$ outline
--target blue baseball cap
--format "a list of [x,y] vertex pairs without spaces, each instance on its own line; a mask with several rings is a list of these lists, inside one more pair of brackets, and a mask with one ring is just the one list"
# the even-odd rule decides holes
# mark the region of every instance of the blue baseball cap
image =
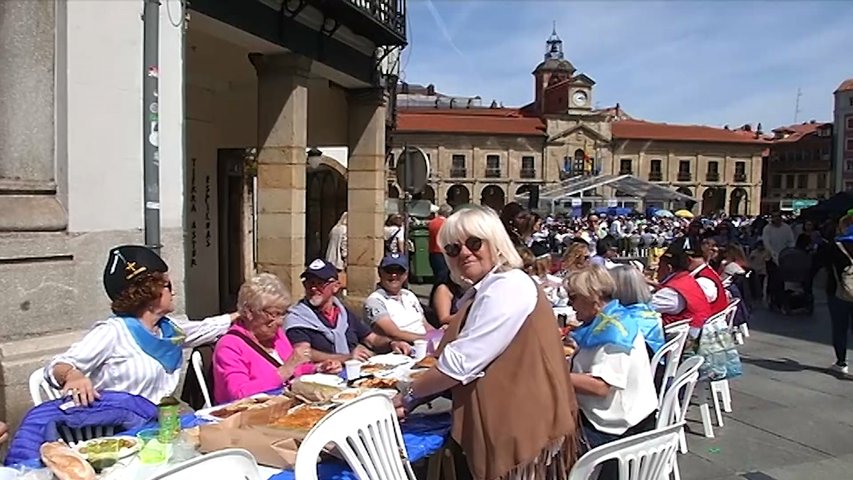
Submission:
[[300,276],[303,281],[310,276],[317,278],[323,281],[327,281],[338,278],[338,273],[336,267],[327,261],[317,258],[319,259],[314,260],[308,265],[306,269]]
[[389,267],[394,266],[400,267],[407,271],[408,271],[409,267],[408,263],[408,259],[406,255],[398,253],[392,253],[385,256],[381,261],[379,267],[381,269],[385,269]]

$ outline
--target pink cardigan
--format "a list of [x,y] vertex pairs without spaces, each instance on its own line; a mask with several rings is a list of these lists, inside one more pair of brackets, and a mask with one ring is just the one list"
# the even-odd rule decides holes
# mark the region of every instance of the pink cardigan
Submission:
[[[283,383],[276,367],[265,359],[242,339],[234,335],[224,335],[217,343],[213,355],[214,401],[217,405],[282,387]],[[282,360],[286,361],[294,352],[282,329],[278,329],[273,346]],[[315,372],[314,364],[308,363],[297,367],[294,377]],[[252,334],[240,324],[233,324],[228,331],[239,331],[252,338]]]

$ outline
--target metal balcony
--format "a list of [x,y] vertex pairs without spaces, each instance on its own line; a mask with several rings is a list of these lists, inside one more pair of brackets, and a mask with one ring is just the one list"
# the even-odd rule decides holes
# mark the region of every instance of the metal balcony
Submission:
[[372,40],[378,45],[393,45],[402,46],[407,44],[406,25],[406,0],[308,0],[311,4],[360,35]]
[[658,171],[650,171],[649,174],[649,181],[656,182],[662,181],[663,177],[662,172]]
[[720,178],[720,176],[718,172],[712,172],[710,171],[706,173],[706,180],[709,182],[718,182]]
[[450,177],[455,178],[463,178],[467,177],[467,169],[465,168],[451,168],[450,171]]
[[485,177],[488,178],[500,178],[501,176],[501,169],[499,168],[486,168],[485,173]]
[[678,172],[677,177],[677,181],[682,182],[687,182],[691,181],[692,176],[690,172],[685,172],[681,171],[683,172]]
[[735,173],[734,176],[734,180],[735,182],[744,183],[747,181],[746,174],[744,173]]
[[532,179],[536,178],[536,174],[535,169],[522,168],[520,171],[520,177],[526,179]]

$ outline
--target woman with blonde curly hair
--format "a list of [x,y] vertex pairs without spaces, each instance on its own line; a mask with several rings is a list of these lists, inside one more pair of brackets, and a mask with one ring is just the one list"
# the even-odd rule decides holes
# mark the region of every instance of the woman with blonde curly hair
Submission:
[[572,243],[563,256],[561,264],[561,268],[564,276],[566,276],[589,265],[590,258],[590,254],[588,246],[582,243]]
[[292,302],[290,294],[276,275],[268,273],[262,273],[246,281],[239,290],[237,305],[240,318],[217,343],[213,357],[214,395],[217,403],[224,403],[282,387],[298,376],[318,370],[325,372],[339,372],[341,368],[340,361],[327,361],[315,366],[310,360],[309,349],[294,350],[282,329],[283,318]]
[[[416,378],[395,404],[404,412],[442,392],[449,391],[453,401],[452,450],[465,459],[469,472],[460,472],[460,478],[483,480],[546,478],[564,480],[573,463],[578,431],[576,403],[552,307],[534,281],[521,270],[522,260],[496,213],[486,208],[475,206],[456,212],[447,219],[438,235],[451,273],[472,281],[473,285],[462,299],[464,306],[451,321],[440,346],[436,365]],[[509,387],[524,395],[506,395]]]

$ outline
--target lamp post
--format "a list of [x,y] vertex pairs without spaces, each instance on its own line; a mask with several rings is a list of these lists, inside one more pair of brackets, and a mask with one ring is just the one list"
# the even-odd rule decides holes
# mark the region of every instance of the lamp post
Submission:
[[159,253],[161,247],[160,240],[160,197],[159,174],[159,114],[158,99],[159,77],[159,0],[145,0],[143,14],[143,93],[142,124],[144,200],[144,239],[147,247]]

